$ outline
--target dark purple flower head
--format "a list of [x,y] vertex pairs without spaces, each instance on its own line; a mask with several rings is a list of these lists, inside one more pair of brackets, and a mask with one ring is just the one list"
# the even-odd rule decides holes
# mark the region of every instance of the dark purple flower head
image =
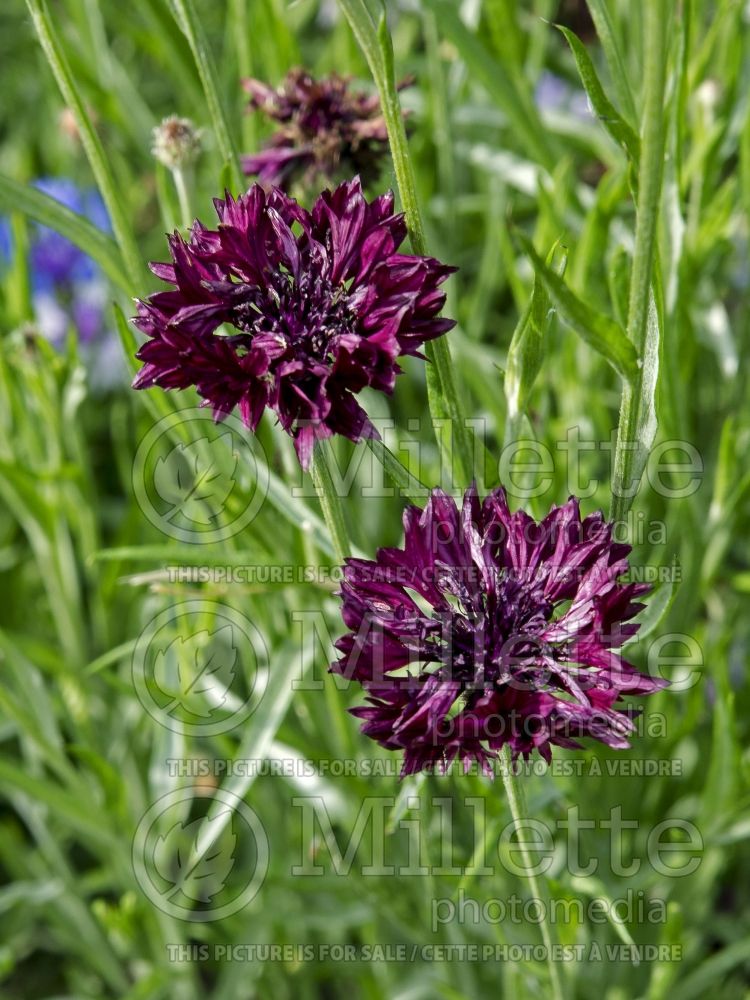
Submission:
[[278,123],[279,127],[260,154],[243,157],[243,168],[247,174],[256,175],[262,184],[283,186],[301,179],[307,184],[328,183],[344,175],[359,174],[366,185],[377,179],[389,143],[378,96],[351,90],[349,79],[335,74],[317,81],[303,69],[292,69],[275,90],[256,79],[244,79],[243,86],[250,95],[250,108],[259,110]]
[[490,760],[507,742],[514,758],[536,750],[549,762],[552,745],[578,747],[578,737],[592,737],[614,748],[624,748],[633,729],[632,714],[620,699],[625,695],[647,695],[667,683],[642,674],[617,651],[640,627],[628,622],[644,607],[634,599],[649,589],[647,585],[621,582],[631,547],[612,541],[612,528],[599,512],[581,520],[577,499],[555,508],[539,523],[522,511],[510,513],[502,487],[480,503],[475,488],[466,492],[462,509],[441,490],[434,490],[424,510],[411,506],[404,512],[405,547],[379,549],[376,560],[347,559],[341,592],[343,619],[349,631],[336,644],[342,656],[331,669],[361,682],[367,694],[367,706],[352,710],[363,722],[363,732],[388,749],[404,751],[403,775],[427,768],[443,769],[457,757],[467,769],[475,761],[490,774]]
[[367,386],[390,393],[400,369],[396,359],[403,355],[420,355],[422,344],[448,331],[455,323],[437,317],[446,297],[439,287],[454,269],[431,258],[397,253],[407,233],[402,215],[394,214],[391,193],[366,201],[358,178],[321,194],[310,213],[276,187],[267,193],[258,183],[238,199],[215,200],[220,225],[213,231],[196,222],[187,243],[177,233],[169,239],[172,263],[151,265],[155,274],[176,287],[139,302],[135,323],[149,338],[136,355],[145,363],[134,381],[134,387],[196,388],[218,420],[238,406],[243,421],[254,430],[266,406],[273,410],[294,441],[301,464],[307,468],[315,439],[339,433],[355,441],[376,433],[354,396]]

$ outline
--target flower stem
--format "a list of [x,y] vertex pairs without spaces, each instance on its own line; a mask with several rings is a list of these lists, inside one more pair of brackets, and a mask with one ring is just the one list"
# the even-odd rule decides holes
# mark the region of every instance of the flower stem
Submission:
[[379,438],[366,438],[366,444],[383,468],[390,480],[399,491],[399,495],[417,506],[424,506],[429,493],[428,489],[418,478],[413,475]]
[[171,170],[179,202],[182,227],[186,230],[190,228],[192,220],[189,198],[183,170],[179,167],[175,167]]
[[[426,242],[417,196],[414,172],[408,149],[407,137],[394,74],[392,45],[384,14],[377,29],[363,0],[339,0],[339,5],[346,16],[371,70],[379,94],[390,145],[398,189],[413,250],[418,255],[426,255]],[[467,486],[472,478],[473,458],[468,427],[453,376],[453,365],[447,339],[442,337],[425,344],[425,352],[430,362],[427,368],[427,385],[430,411],[443,458],[452,470],[455,486]]]
[[[507,743],[500,752],[501,770],[504,786],[515,828],[519,834],[526,818],[526,809],[522,787],[513,773],[513,764],[510,750]],[[553,939],[551,930],[546,918],[539,921],[543,942],[546,952],[553,1000],[563,1000],[564,994],[558,968],[553,958]],[[548,893],[542,894],[540,883],[533,871],[533,863],[524,839],[519,839],[518,847],[522,855],[533,898],[538,899],[545,907],[545,914],[549,914]]]
[[310,472],[319,500],[326,525],[330,534],[337,560],[342,564],[350,553],[351,548],[340,498],[335,490],[327,459],[326,450],[324,442],[318,442],[315,446],[310,466]]
[[243,178],[238,151],[219,95],[220,91],[213,57],[192,0],[172,0],[172,10],[176,21],[185,36],[194,59],[206,100],[218,146],[224,162],[228,167],[237,190],[242,190]]
[[644,101],[636,215],[635,242],[628,308],[627,333],[637,352],[639,367],[633,378],[624,383],[614,462],[610,519],[619,522],[627,515],[641,479],[656,432],[655,398],[658,378],[659,334],[658,314],[653,290],[655,265],[657,260],[657,240],[664,160],[665,136],[664,107],[667,55],[666,37],[673,15],[673,0],[651,0],[644,8],[645,63],[644,68]]

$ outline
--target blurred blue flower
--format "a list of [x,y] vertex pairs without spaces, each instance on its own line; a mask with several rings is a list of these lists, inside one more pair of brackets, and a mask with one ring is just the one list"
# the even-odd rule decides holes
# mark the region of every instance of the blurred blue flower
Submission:
[[[30,231],[29,263],[32,288],[32,302],[36,320],[42,333],[53,343],[62,342],[71,324],[76,328],[82,343],[92,343],[106,333],[104,312],[108,295],[107,284],[98,265],[82,251],[67,239],[48,227],[33,222]],[[36,188],[77,213],[84,216],[101,230],[109,232],[111,228],[106,208],[97,191],[80,189],[73,181],[65,178],[41,178],[33,183]],[[0,259],[9,263],[13,253],[12,233],[6,220],[0,220]]]
[[535,101],[541,112],[566,112],[578,118],[584,119],[592,117],[587,96],[583,90],[574,88],[565,80],[555,74],[545,70],[540,75],[535,92]]
[[12,254],[12,238],[9,224],[5,218],[0,217],[0,263],[4,264],[9,260]]

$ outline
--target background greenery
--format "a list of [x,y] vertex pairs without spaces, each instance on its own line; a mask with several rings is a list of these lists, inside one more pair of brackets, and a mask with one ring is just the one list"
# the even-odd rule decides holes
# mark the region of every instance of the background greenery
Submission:
[[[207,101],[201,39],[180,32],[193,5],[159,0],[59,0],[49,6],[49,44],[64,54],[82,112],[102,144],[93,151],[59,127],[63,101],[29,13],[44,29],[45,7],[14,0],[0,10],[0,172],[0,207],[12,219],[17,251],[3,274],[0,304],[0,607],[0,870],[0,995],[7,997],[455,997],[548,995],[545,963],[169,962],[166,943],[437,943],[538,941],[538,926],[455,925],[432,934],[429,900],[457,893],[457,877],[363,876],[360,858],[345,877],[293,878],[300,851],[295,784],[279,777],[246,778],[233,786],[259,814],[273,843],[271,865],[263,890],[245,910],[217,923],[192,924],[167,917],[147,902],[129,864],[133,833],[149,805],[180,782],[166,773],[166,758],[300,755],[310,761],[379,756],[344,710],[360,700],[357,690],[291,690],[301,665],[293,612],[323,610],[334,638],[341,626],[331,585],[257,586],[171,583],[164,567],[179,565],[331,565],[332,551],[311,499],[291,498],[290,486],[303,484],[288,444],[265,419],[258,437],[273,473],[271,497],[248,529],[220,544],[193,546],[171,540],[150,524],[132,495],[136,445],[159,418],[194,402],[192,396],[130,392],[124,372],[116,388],[95,391],[96,373],[82,369],[74,334],[62,353],[35,336],[24,245],[32,216],[50,218],[48,204],[22,200],[14,183],[52,174],[108,184],[118,243],[95,247],[113,280],[112,297],[129,315],[130,297],[156,288],[143,263],[165,257],[164,233],[177,218],[170,176],[150,157],[151,129],[165,114],[188,115],[203,129],[205,150],[190,181],[193,212],[209,223],[212,197],[237,184],[227,153],[255,149],[269,127],[243,110],[242,75],[277,83],[290,66],[346,72],[372,88],[370,72],[348,25],[332,4],[311,0],[195,1],[195,21],[215,64],[217,90]],[[747,997],[750,960],[747,650],[750,636],[748,534],[748,209],[750,205],[750,13],[740,0],[657,2],[667,44],[663,173],[655,277],[661,334],[657,440],[682,440],[697,448],[705,468],[698,491],[685,499],[664,498],[645,481],[633,508],[648,522],[664,522],[667,541],[637,543],[635,565],[680,566],[681,581],[653,636],[679,631],[695,639],[701,651],[701,683],[653,697],[645,711],[666,716],[666,734],[644,734],[620,756],[598,747],[557,757],[679,760],[681,774],[659,777],[543,775],[524,779],[529,814],[553,825],[575,804],[585,818],[602,819],[617,805],[639,825],[623,834],[625,855],[641,854],[650,828],[675,816],[697,824],[706,849],[690,878],[664,878],[646,863],[631,880],[612,874],[606,830],[586,832],[581,855],[600,858],[596,879],[575,880],[557,857],[549,890],[557,897],[622,897],[628,887],[669,904],[666,924],[570,924],[555,928],[561,942],[681,943],[682,962],[571,962],[560,970],[570,997]],[[409,145],[429,252],[461,268],[449,285],[453,369],[465,410],[488,427],[485,478],[494,486],[502,444],[529,433],[552,450],[573,426],[591,441],[608,442],[619,418],[620,386],[616,371],[556,314],[545,331],[540,369],[524,412],[509,414],[504,387],[510,340],[530,301],[535,271],[515,228],[528,234],[543,259],[559,240],[555,264],[567,255],[565,282],[587,307],[626,325],[634,248],[635,134],[641,130],[647,6],[629,1],[424,0],[388,5],[397,77],[417,77],[402,99],[409,110]],[[217,738],[176,737],[149,717],[135,696],[130,663],[136,638],[158,612],[190,597],[218,600],[251,618],[269,645],[270,691],[245,726]],[[490,840],[510,819],[501,782],[453,775],[401,786],[395,778],[330,777],[319,784],[344,845],[364,797],[407,794],[451,797],[457,864],[467,866],[475,843],[466,795],[486,797]],[[429,423],[423,365],[409,364],[392,400],[368,398],[369,412],[394,418],[401,438],[421,441],[419,477],[431,485],[445,476]],[[364,471],[343,504],[353,544],[366,553],[399,540],[401,500],[360,496]],[[611,453],[600,449],[583,453],[584,476],[600,483],[584,510],[610,506]],[[465,891],[480,899],[527,892],[522,879],[466,877]],[[529,505],[538,514],[567,498],[566,464],[558,460],[550,487]],[[577,64],[555,20],[577,32],[595,69],[579,56],[592,104],[586,108]],[[422,831],[427,852],[439,852],[440,820],[433,809]],[[552,75],[563,106],[546,108],[539,86]],[[240,476],[227,517],[255,487],[250,475]],[[321,677],[329,652],[319,647],[309,668]],[[354,448],[335,443],[342,464]],[[120,324],[127,353],[136,342]],[[645,664],[645,643],[631,657]],[[396,184],[388,168],[381,187]]]

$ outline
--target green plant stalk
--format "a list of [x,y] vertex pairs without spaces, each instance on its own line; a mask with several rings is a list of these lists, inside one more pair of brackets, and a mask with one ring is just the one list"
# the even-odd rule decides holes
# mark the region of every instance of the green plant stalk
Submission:
[[[388,136],[398,189],[413,250],[418,255],[426,255],[426,245],[413,168],[409,154],[406,132],[395,80],[391,44],[384,15],[377,30],[368,10],[362,0],[339,0],[339,4],[349,23],[369,66],[379,94]],[[430,362],[427,371],[428,398],[431,416],[439,428],[447,420],[448,436],[436,431],[444,457],[450,462],[457,485],[468,485],[472,475],[472,452],[468,428],[455,384],[450,350],[446,337],[441,337],[425,345],[425,352]]]
[[404,497],[417,506],[423,506],[429,494],[428,488],[405,467],[402,463],[379,438],[367,438],[365,442],[381,465],[394,486],[398,488],[400,497]]
[[186,38],[194,58],[208,107],[220,152],[224,162],[229,164],[234,181],[238,186],[237,190],[241,190],[243,176],[239,159],[239,155],[220,100],[215,67],[212,55],[193,4],[193,0],[171,0],[176,19]]
[[[547,894],[542,895],[540,883],[533,871],[533,863],[526,843],[520,836],[520,832],[526,817],[526,811],[523,790],[512,771],[512,758],[507,742],[500,753],[500,767],[504,786],[515,828],[519,835],[518,846],[521,852],[531,891],[532,897],[545,903],[545,912],[549,912],[548,899]],[[540,921],[540,928],[547,958],[553,1000],[563,1000],[564,994],[558,968],[553,956],[553,937],[551,929],[546,919]]]
[[644,400],[644,376],[648,374],[644,363],[654,278],[665,147],[665,125],[664,106],[667,53],[666,39],[668,18],[673,14],[673,0],[652,0],[644,9],[645,64],[644,69],[644,101],[636,215],[635,243],[628,308],[627,333],[636,350],[639,360],[638,373],[624,383],[614,462],[610,519],[623,520],[632,504],[633,496],[623,496],[624,492],[634,493],[642,475],[645,462],[642,451],[637,447],[640,417]]
[[190,203],[187,187],[183,170],[179,167],[175,167],[171,171],[180,206],[181,222],[182,227],[187,230],[191,227],[192,217]]
[[17,210],[17,206],[12,204],[8,206],[11,212],[10,224],[14,249],[11,272],[7,283],[9,312],[16,318],[17,325],[33,319],[34,314],[30,276],[28,220],[23,213]]
[[329,531],[337,560],[341,565],[351,552],[351,545],[349,539],[340,498],[335,490],[328,463],[325,442],[317,442],[314,448],[310,469],[311,476],[319,499],[325,522]]
[[109,215],[116,241],[120,249],[128,276],[133,288],[137,288],[146,273],[132,229],[128,222],[121,191],[116,184],[108,164],[101,141],[93,126],[75,82],[65,55],[51,21],[45,0],[26,0],[38,38],[64,100],[74,115],[82,143]]

